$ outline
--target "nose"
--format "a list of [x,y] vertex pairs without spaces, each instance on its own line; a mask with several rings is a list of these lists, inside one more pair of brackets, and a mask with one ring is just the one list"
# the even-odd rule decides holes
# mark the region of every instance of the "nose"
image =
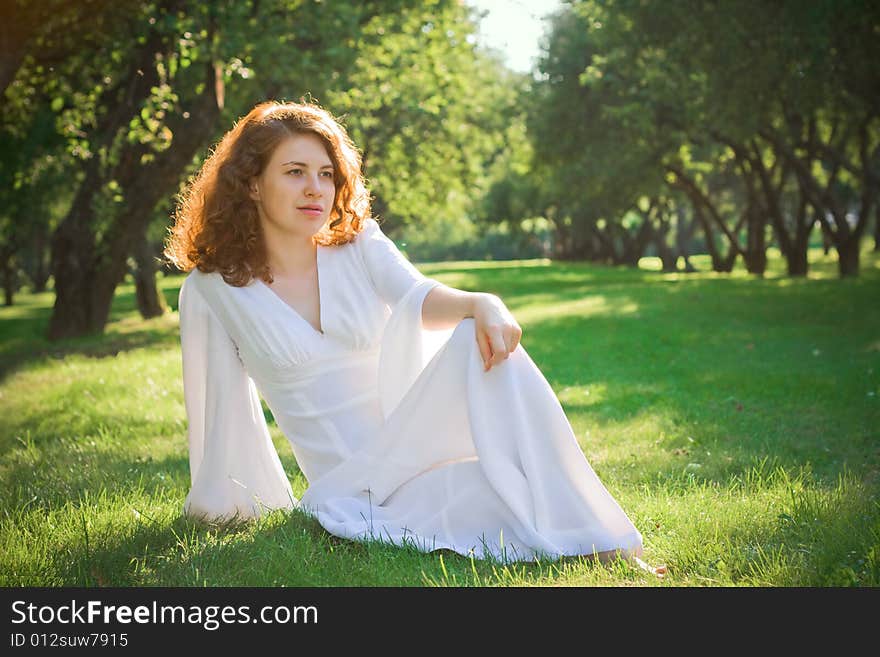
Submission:
[[308,176],[305,188],[305,195],[312,197],[320,197],[321,193],[320,182],[317,173]]

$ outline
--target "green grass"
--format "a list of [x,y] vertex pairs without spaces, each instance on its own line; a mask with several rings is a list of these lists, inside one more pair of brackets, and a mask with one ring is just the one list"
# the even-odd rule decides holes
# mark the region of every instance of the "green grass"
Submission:
[[[0,309],[0,586],[190,586],[195,585],[290,586],[582,586],[878,586],[880,580],[880,257],[865,250],[859,279],[838,281],[834,259],[813,250],[810,278],[789,280],[775,255],[767,276],[758,280],[738,269],[728,276],[711,273],[705,258],[692,259],[703,272],[691,275],[659,273],[656,260],[644,259],[639,270],[540,261],[421,264],[423,272],[455,287],[493,291],[503,297],[524,328],[523,344],[558,394],[589,462],[644,535],[647,561],[668,564],[670,574],[662,581],[624,563],[601,566],[577,558],[523,565],[483,562],[448,553],[423,554],[413,549],[336,539],[302,513],[275,513],[253,523],[211,527],[180,517],[189,482],[176,312],[146,322],[136,313],[132,285],[120,286],[106,334],[54,343],[44,340],[53,296],[20,294],[14,307]],[[307,485],[276,425],[269,426],[297,496]],[[181,276],[160,279],[170,306],[175,309]]]

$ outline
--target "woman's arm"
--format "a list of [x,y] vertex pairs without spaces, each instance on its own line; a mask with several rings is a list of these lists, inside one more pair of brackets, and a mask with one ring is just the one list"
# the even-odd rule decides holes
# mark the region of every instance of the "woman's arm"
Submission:
[[[467,292],[439,284],[428,293],[422,305],[422,323],[425,328],[436,330],[453,327],[466,317],[474,317],[477,342],[486,370],[506,359],[519,343],[522,332],[521,328],[501,300],[493,294]],[[391,240],[383,233],[375,220],[369,218],[355,243],[363,256],[367,272],[374,287],[382,299],[392,308],[401,300],[410,288],[426,278],[405,257]]]
[[474,317],[476,338],[486,371],[508,357],[510,353],[516,349],[521,339],[522,329],[499,297],[489,293],[479,293],[463,291],[443,285],[438,285],[430,291],[423,302],[422,311],[422,322],[425,329],[436,330],[453,327],[464,318]]
[[191,487],[184,502],[184,514],[193,517],[214,520],[236,516],[243,518],[259,517],[272,508],[295,508],[297,503],[269,433],[256,387],[244,368],[235,345],[218,316],[213,311],[199,285],[200,272],[192,272],[180,287],[179,309],[184,401],[187,419]]

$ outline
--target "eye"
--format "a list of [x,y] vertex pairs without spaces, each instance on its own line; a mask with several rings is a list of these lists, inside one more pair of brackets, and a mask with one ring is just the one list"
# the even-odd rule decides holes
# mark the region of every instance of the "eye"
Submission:
[[323,171],[322,174],[322,176],[332,179],[334,177],[334,173],[331,171]]
[[300,175],[304,172],[301,168],[295,168],[287,172],[289,174]]

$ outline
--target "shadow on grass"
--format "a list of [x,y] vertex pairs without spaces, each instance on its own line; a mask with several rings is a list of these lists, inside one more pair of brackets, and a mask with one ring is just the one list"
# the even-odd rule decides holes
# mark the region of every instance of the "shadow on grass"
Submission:
[[[369,567],[371,550],[367,545],[337,538],[324,531],[317,521],[298,511],[273,513],[267,520],[208,524],[179,515],[155,518],[142,513],[136,525],[106,537],[92,537],[88,544],[78,538],[67,550],[69,560],[57,562],[57,573],[68,586],[324,586],[387,585],[382,576],[383,568]],[[408,573],[413,580],[419,570]]]
[[359,541],[340,538],[329,533],[314,518],[299,510],[276,512],[261,520],[220,523],[205,523],[178,515],[155,518],[141,513],[137,526],[108,536],[95,535],[87,543],[78,537],[65,549],[66,559],[58,562],[56,570],[66,585],[89,586],[324,586],[328,587],[375,586],[423,586],[429,582],[442,585],[499,585],[513,573],[534,583],[551,583],[566,566],[606,567],[585,557],[566,557],[538,562],[502,562],[497,559],[474,559],[443,548],[427,553],[408,543],[395,545],[379,540]]
[[[1,311],[2,327],[0,332],[0,385],[16,371],[32,363],[51,359],[60,360],[70,355],[81,355],[93,358],[114,357],[120,353],[148,347],[179,345],[179,336],[169,323],[169,315],[148,320],[141,319],[137,313],[136,296],[132,285],[120,286],[115,296],[105,331],[68,339],[50,341],[47,336],[52,310],[52,306],[40,305],[15,306]],[[169,278],[162,290],[168,308],[176,313],[180,282]]]

